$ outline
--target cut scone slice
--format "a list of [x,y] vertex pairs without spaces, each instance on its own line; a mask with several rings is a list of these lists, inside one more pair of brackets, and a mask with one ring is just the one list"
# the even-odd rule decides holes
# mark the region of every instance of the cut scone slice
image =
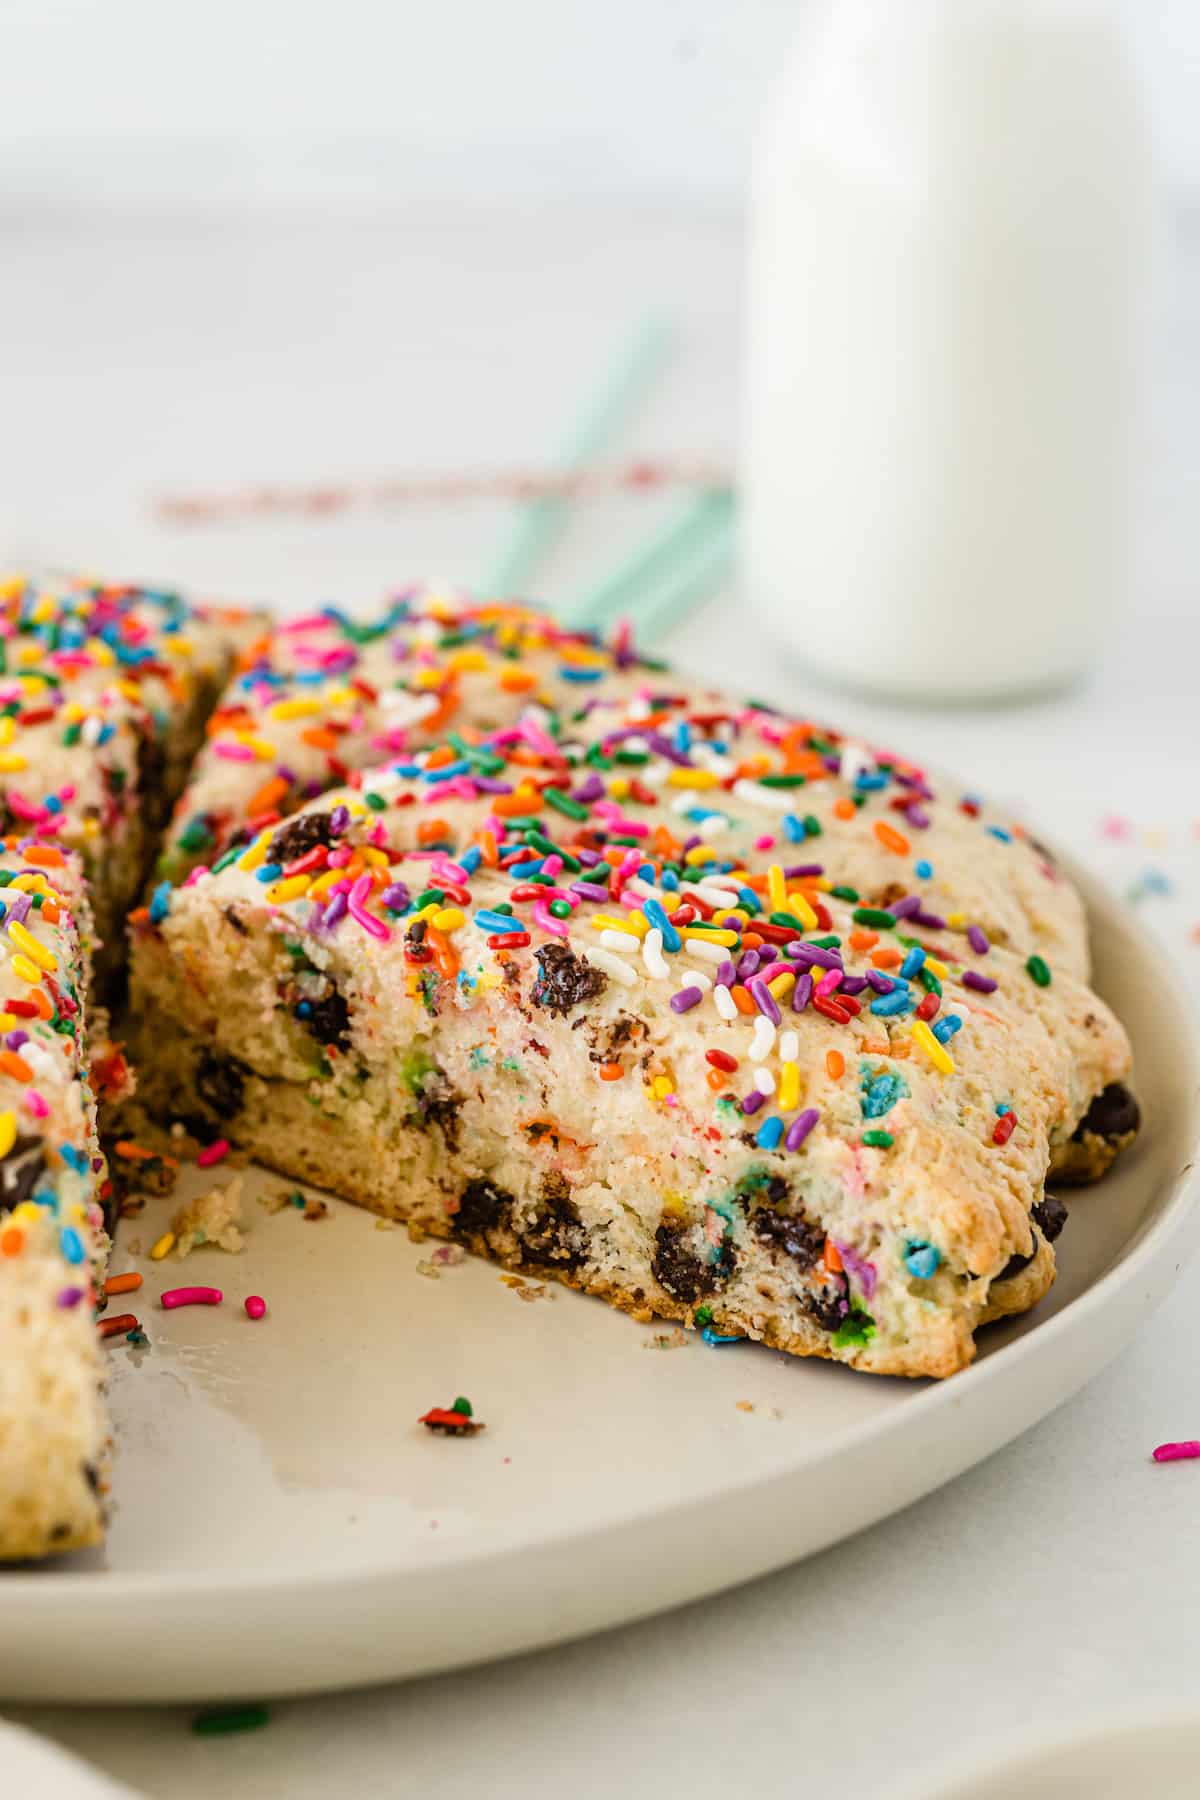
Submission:
[[96,1136],[94,1099],[88,1079],[86,987],[90,922],[79,859],[54,847],[9,840],[0,853],[0,1264],[0,1559],[34,1557],[95,1542],[102,1533],[108,1427],[102,1400],[103,1368],[94,1316],[96,1286],[103,1278],[108,1245],[97,1194],[103,1164]]
[[[631,831],[634,795],[599,801],[559,746],[544,747],[545,766],[502,732],[489,743],[489,789],[453,774],[454,749],[330,796],[179,889],[161,888],[136,925],[130,977],[143,1098],[165,1115],[234,1139],[267,1164],[523,1268],[554,1275],[646,1318],[655,1314],[882,1373],[948,1375],[971,1359],[975,1326],[1010,1303],[1031,1304],[1053,1279],[1053,1253],[1034,1221],[1054,1143],[1069,1138],[1095,1094],[1128,1071],[1128,1042],[1109,1010],[1080,981],[993,945],[980,954],[965,937],[847,899],[829,833],[825,874],[785,873],[773,833],[733,861],[692,859],[650,801],[637,803],[658,825]],[[1012,1287],[1014,1257],[1035,1273]],[[941,856],[940,832],[929,825],[928,856]]]

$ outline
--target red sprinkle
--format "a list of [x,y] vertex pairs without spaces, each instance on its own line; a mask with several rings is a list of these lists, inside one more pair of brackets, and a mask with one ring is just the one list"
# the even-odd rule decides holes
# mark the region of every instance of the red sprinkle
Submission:
[[192,1304],[216,1305],[222,1302],[223,1294],[220,1289],[206,1286],[185,1286],[162,1292],[160,1303],[165,1310]]
[[738,1067],[738,1060],[730,1054],[718,1049],[710,1049],[705,1053],[706,1061],[712,1066],[727,1073],[734,1073]]
[[244,1303],[244,1309],[249,1318],[253,1320],[260,1320],[265,1314],[267,1309],[265,1300],[261,1296],[253,1295],[247,1297]]
[[1009,1111],[998,1118],[992,1133],[992,1140],[995,1145],[1004,1145],[1012,1135],[1017,1123],[1016,1113]]
[[1165,1443],[1155,1448],[1152,1454],[1154,1461],[1159,1463],[1200,1458],[1200,1440],[1185,1440]]
[[826,1017],[840,1024],[848,1023],[851,1015],[847,1008],[847,1002],[850,997],[844,997],[840,1002],[826,996],[814,995],[812,1002],[813,1008]]
[[228,1156],[231,1147],[225,1138],[219,1138],[201,1150],[196,1159],[198,1166],[205,1168],[218,1164]]
[[916,1010],[916,1017],[927,1022],[937,1015],[940,1005],[940,998],[937,993],[931,991],[925,995]]
[[532,940],[529,933],[525,931],[515,931],[509,933],[497,934],[486,939],[488,947],[494,949],[503,949],[523,947],[528,946]]

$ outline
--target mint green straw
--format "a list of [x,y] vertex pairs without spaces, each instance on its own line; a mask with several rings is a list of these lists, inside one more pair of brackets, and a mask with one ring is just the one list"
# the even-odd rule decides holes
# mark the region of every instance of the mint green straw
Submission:
[[706,550],[712,541],[729,538],[734,512],[734,495],[727,490],[711,490],[689,499],[671,522],[648,538],[607,578],[574,603],[558,609],[561,622],[570,629],[606,629],[625,613],[640,627],[646,608],[654,603],[656,589],[671,585],[676,570],[684,580],[692,554]]
[[[591,463],[615,440],[660,373],[673,346],[675,333],[670,322],[655,314],[644,319],[610,371],[600,392],[594,397],[557,458],[557,466],[565,472],[579,471]],[[534,573],[563,531],[569,515],[570,501],[566,496],[550,495],[533,500],[521,508],[511,538],[482,585],[483,594],[502,598],[528,591]]]
[[722,523],[715,525],[708,536],[691,546],[691,553],[665,573],[659,584],[648,589],[629,607],[635,642],[645,649],[657,644],[668,630],[710,599],[728,577],[734,567],[736,538],[733,515],[731,510]]

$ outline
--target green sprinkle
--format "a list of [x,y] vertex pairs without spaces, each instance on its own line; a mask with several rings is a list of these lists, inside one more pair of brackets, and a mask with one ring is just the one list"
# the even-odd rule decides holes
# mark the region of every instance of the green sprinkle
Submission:
[[643,766],[650,761],[649,752],[635,751],[622,748],[616,751],[614,761],[619,764],[629,766]]
[[245,846],[238,845],[228,850],[213,864],[212,873],[216,874],[236,861],[244,854]]
[[712,1308],[705,1303],[695,1310],[693,1317],[694,1325],[703,1326],[711,1323],[713,1316]]
[[798,773],[778,773],[774,774],[765,774],[759,777],[760,785],[768,788],[789,789],[797,788],[806,784],[807,777]]
[[875,1334],[875,1322],[870,1314],[858,1306],[852,1306],[850,1311],[833,1337],[831,1342],[835,1348],[867,1343]]
[[189,851],[202,849],[212,841],[211,832],[202,817],[196,817],[189,821],[179,838],[179,843],[182,848]]
[[815,815],[810,814],[804,816],[802,821],[807,837],[818,837],[822,835],[822,825]]
[[895,915],[885,909],[870,907],[856,907],[852,916],[855,923],[866,927],[878,929],[892,929],[896,923]]
[[258,1729],[266,1725],[270,1719],[270,1709],[264,1705],[247,1705],[238,1707],[207,1709],[195,1715],[192,1724],[193,1733],[205,1736],[224,1735]]
[[1028,974],[1037,985],[1044,988],[1049,986],[1052,978],[1050,968],[1044,959],[1039,955],[1034,954],[1030,956],[1025,965]]
[[840,936],[835,934],[809,938],[807,941],[816,947],[827,949],[833,949],[840,948],[842,940]]
[[387,803],[383,796],[373,792],[368,792],[363,795],[366,804],[372,811],[381,812],[386,809]]
[[445,899],[444,890],[438,887],[433,887],[425,890],[417,896],[414,904],[415,910],[419,911],[428,904],[435,903],[441,906]]
[[555,900],[549,903],[548,911],[551,915],[560,919],[570,918],[572,911],[570,903],[564,900]]
[[569,795],[552,787],[548,787],[542,790],[542,796],[546,803],[555,810],[575,820],[584,820],[589,816],[587,808],[576,801]]
[[82,726],[78,723],[72,723],[65,728],[61,741],[64,747],[72,747],[80,742]]
[[788,910],[770,913],[768,923],[803,931],[804,927],[799,919]]
[[857,903],[860,898],[859,891],[845,884],[831,888],[831,894],[835,897],[851,903]]
[[894,1142],[892,1134],[883,1130],[871,1130],[863,1133],[862,1143],[867,1146],[879,1148],[890,1148]]
[[918,974],[918,978],[926,991],[941,996],[943,991],[941,981],[926,967],[922,967]]
[[469,1418],[473,1416],[473,1407],[469,1400],[463,1396],[456,1397],[450,1410],[463,1415]]

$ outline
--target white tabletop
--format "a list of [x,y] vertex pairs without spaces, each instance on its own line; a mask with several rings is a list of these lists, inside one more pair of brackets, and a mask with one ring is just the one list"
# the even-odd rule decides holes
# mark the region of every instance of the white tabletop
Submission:
[[[625,447],[732,456],[736,441],[739,221],[727,215],[656,216],[594,206],[579,212],[445,217],[409,207],[376,219],[32,224],[9,243],[0,308],[9,468],[0,502],[0,547],[11,554],[179,581],[287,605],[332,598],[360,600],[415,574],[480,579],[504,534],[505,512],[493,503],[188,531],[154,523],[143,502],[153,489],[265,479],[338,479],[539,462],[551,453],[582,394],[636,319],[658,304],[680,319],[679,357]],[[1200,1388],[1190,1327],[1200,1302],[1200,1267],[1185,1275],[1124,1357],[1039,1428],[922,1504],[808,1563],[670,1616],[503,1665],[378,1691],[276,1704],[268,1728],[240,1738],[195,1738],[185,1712],[22,1709],[18,1716],[152,1796],[561,1795],[878,1791],[884,1779],[933,1767],[951,1750],[1143,1708],[1192,1708],[1200,1640],[1200,1469],[1152,1466],[1148,1453],[1161,1439],[1200,1435]],[[1172,967],[1200,998],[1200,802],[1196,716],[1199,458],[1195,438],[1200,361],[1195,255],[1180,258],[1163,313],[1156,401],[1145,477],[1137,602],[1093,682],[1071,695],[1018,709],[910,711],[822,693],[722,604],[691,621],[668,648],[685,663],[956,767],[982,789],[1023,802],[1049,833],[1108,876],[1170,942]],[[659,501],[600,502],[581,511],[540,587],[547,598],[578,592],[654,525]]]

